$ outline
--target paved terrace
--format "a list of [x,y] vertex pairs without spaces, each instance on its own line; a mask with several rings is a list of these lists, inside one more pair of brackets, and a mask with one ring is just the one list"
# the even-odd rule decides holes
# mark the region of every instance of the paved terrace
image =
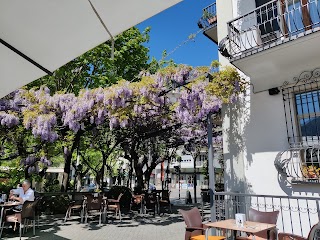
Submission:
[[[152,211],[148,214],[140,215],[136,212],[127,215],[123,214],[122,222],[115,218],[112,212],[108,214],[109,218],[108,223],[99,225],[98,216],[88,220],[88,224],[80,223],[80,219],[79,214],[75,213],[65,224],[63,221],[64,215],[48,216],[41,216],[40,221],[39,228],[36,228],[36,236],[33,236],[32,232],[32,228],[29,228],[27,233],[22,235],[22,239],[51,240],[84,239],[95,240],[106,239],[127,240],[131,239],[140,240],[184,240],[184,235],[185,225],[182,217],[177,210],[182,209],[189,209],[193,207],[193,205],[185,205],[185,192],[182,192],[181,196],[181,200],[178,200],[176,191],[173,191],[173,199],[171,199],[172,203],[174,204],[172,208],[173,214],[166,213],[160,216],[154,217]],[[14,240],[19,239],[19,234],[9,232],[8,229],[4,229],[2,239],[7,239]]]

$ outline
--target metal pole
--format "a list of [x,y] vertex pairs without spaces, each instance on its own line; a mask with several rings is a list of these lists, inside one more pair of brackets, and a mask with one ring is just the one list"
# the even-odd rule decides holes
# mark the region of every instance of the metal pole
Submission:
[[107,32],[110,37],[112,45],[111,48],[112,46],[111,53],[111,59],[114,60],[114,39],[111,33],[103,21],[96,9],[92,3],[91,0],[88,0],[88,1],[94,12],[98,18],[104,28]]
[[197,183],[197,179],[196,175],[197,177],[196,170],[196,161],[195,157],[196,159],[196,154],[192,154],[194,155],[193,162],[194,160],[194,174],[193,178],[195,179],[193,179],[194,185],[194,203],[197,203],[197,196],[196,191]]
[[[209,164],[208,168],[209,176],[209,181],[210,201],[210,206],[211,218],[211,222],[215,222],[216,220],[216,210],[214,202],[215,184],[215,175],[213,161],[213,155],[212,136],[213,138],[212,128],[213,124],[212,123],[211,113],[209,113],[207,117],[208,127],[207,125],[208,137],[208,160]],[[214,229],[213,227],[213,231],[215,231]]]
[[178,178],[179,192],[179,201],[180,199],[180,170],[179,168]]

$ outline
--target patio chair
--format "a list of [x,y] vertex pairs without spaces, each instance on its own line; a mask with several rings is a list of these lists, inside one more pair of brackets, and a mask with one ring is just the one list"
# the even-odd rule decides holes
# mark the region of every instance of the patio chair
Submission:
[[130,206],[130,212],[133,208],[135,209],[139,208],[140,214],[143,214],[144,212],[144,199],[145,195],[143,194],[132,194],[132,202]]
[[204,217],[204,214],[206,203],[210,203],[210,193],[209,189],[201,189],[201,216],[203,221]]
[[[267,212],[259,211],[252,208],[249,209],[248,217],[248,221],[264,223],[271,224],[276,224],[278,219],[279,211]],[[263,231],[256,234],[255,235],[255,240],[267,239],[267,231]],[[248,237],[237,236],[237,240],[249,240],[253,239],[253,236],[251,235],[246,236]],[[275,240],[277,236],[277,232],[275,231],[271,231],[270,234],[270,238],[271,240]]]
[[[196,207],[195,207],[190,210],[179,210],[183,217],[186,225],[185,240],[204,240],[205,238],[204,232],[206,228],[204,224],[202,223],[202,219],[198,208]],[[209,236],[209,240],[222,240],[226,238],[223,236]]]
[[307,238],[297,235],[289,233],[279,233],[278,236],[278,240],[308,240],[319,239],[320,235],[320,222],[316,224],[311,228],[311,229],[309,233]]
[[25,229],[27,220],[32,222],[33,226],[33,235],[35,235],[35,212],[36,204],[37,206],[39,200],[36,199],[35,201],[25,201],[22,207],[22,208],[21,212],[20,212],[10,215],[5,216],[5,218],[2,224],[0,233],[0,237],[1,239],[3,229],[5,224],[6,223],[10,223],[19,224],[19,234],[20,240],[21,240],[21,238],[23,227],[25,231]]
[[121,198],[123,195],[123,193],[120,193],[117,199],[107,199],[107,209],[115,212],[115,214],[116,218],[118,213],[119,214],[119,218],[120,222],[122,220],[121,217],[121,211],[120,202]]
[[105,204],[103,198],[103,196],[94,197],[93,195],[87,195],[86,197],[84,210],[85,214],[85,223],[87,223],[88,216],[90,212],[98,212],[99,214],[99,224],[101,224],[102,214],[106,215],[105,214]]
[[145,208],[146,212],[151,211],[152,211],[154,216],[155,216],[158,211],[158,199],[157,194],[156,192],[152,192],[150,193],[146,193],[145,196]]
[[40,217],[41,213],[41,206],[43,197],[42,196],[38,196],[34,199],[38,202],[37,203],[35,207],[35,217],[37,222],[36,223],[37,227],[39,228]]
[[64,222],[65,222],[68,220],[66,219],[71,217],[71,213],[75,211],[79,211],[80,209],[80,213],[81,221],[80,219],[81,224],[83,222],[83,218],[84,214],[85,203],[83,195],[75,195],[73,200],[70,201],[68,208],[65,215]]
[[172,211],[170,199],[170,193],[172,192],[165,190],[161,192],[161,198],[159,200],[159,209],[161,213],[161,207],[162,209],[166,206],[170,207],[169,208],[170,213],[172,213]]

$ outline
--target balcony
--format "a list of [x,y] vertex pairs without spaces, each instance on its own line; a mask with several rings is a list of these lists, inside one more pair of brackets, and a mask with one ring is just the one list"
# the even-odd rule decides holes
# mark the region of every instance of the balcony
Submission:
[[208,6],[203,9],[203,13],[199,21],[198,22],[198,27],[201,29],[203,29],[203,34],[213,41],[217,44],[218,43],[217,26],[216,4],[217,3],[214,3]]
[[228,22],[228,36],[220,42],[219,47],[221,54],[229,58],[231,63],[237,67],[251,78],[256,90],[265,90],[282,85],[283,82],[290,80],[298,75],[302,71],[315,68],[319,66],[319,60],[320,49],[318,46],[320,38],[320,5],[318,0],[273,0],[257,8],[246,14]]
[[306,146],[302,143],[298,143],[292,145],[287,151],[283,151],[282,153],[277,155],[274,163],[276,168],[278,172],[282,177],[282,179],[286,179],[286,183],[297,184],[320,184],[320,145]]

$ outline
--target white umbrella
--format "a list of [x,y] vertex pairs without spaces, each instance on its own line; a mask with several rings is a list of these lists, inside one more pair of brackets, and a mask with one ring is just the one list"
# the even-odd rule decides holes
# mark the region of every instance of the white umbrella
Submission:
[[152,16],[176,4],[183,0],[30,0],[26,1],[16,0],[1,0],[0,7],[0,98],[21,87],[47,74],[51,74],[55,70],[70,61],[89,50],[122,32]]

